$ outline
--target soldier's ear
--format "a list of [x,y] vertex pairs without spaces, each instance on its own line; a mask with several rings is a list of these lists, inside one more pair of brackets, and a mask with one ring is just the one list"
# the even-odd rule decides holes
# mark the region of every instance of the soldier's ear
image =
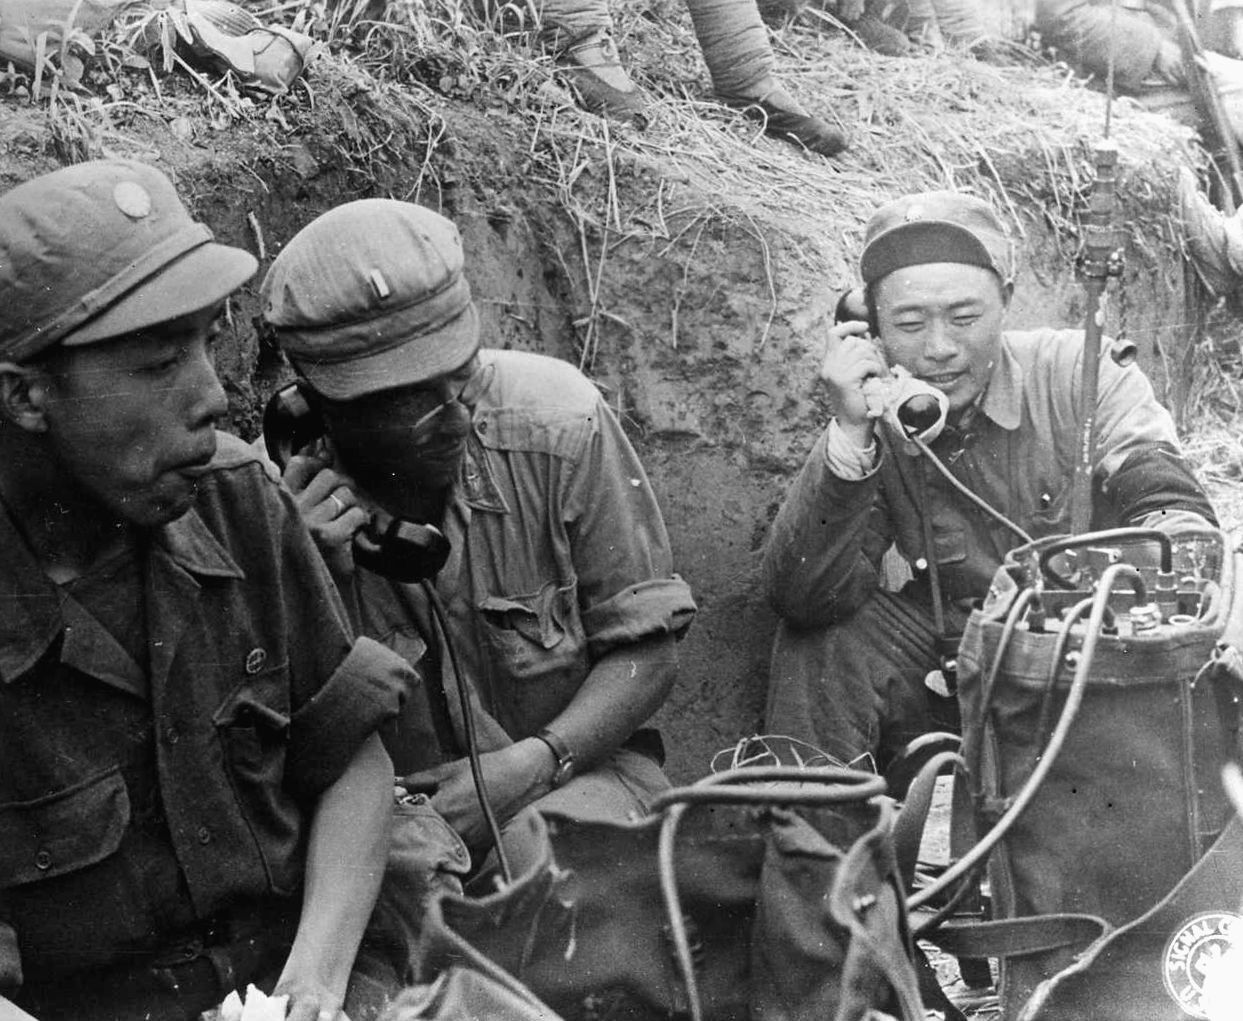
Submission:
[[0,360],[0,419],[32,433],[41,433],[47,430],[46,412],[52,379],[44,369]]

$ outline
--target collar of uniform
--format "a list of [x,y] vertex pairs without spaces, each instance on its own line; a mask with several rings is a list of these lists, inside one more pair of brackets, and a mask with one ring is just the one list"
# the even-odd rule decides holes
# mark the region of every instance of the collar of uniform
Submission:
[[44,573],[7,512],[0,509],[0,597],[0,682],[10,683],[34,666],[63,631],[59,594],[51,581]]
[[495,513],[508,513],[509,508],[494,479],[484,448],[473,432],[468,438],[460,474],[461,491],[464,501],[473,508]]
[[[7,513],[0,513],[0,549],[6,552],[0,560],[0,671],[0,682],[11,683],[32,668],[63,633],[66,623],[58,590],[40,567]],[[154,545],[187,571],[201,576],[241,578],[245,575],[208,529],[196,510],[192,509],[157,532]]]
[[1004,429],[1012,431],[1018,428],[1022,419],[1023,371],[1003,335],[999,348],[999,353],[990,378],[981,409],[988,418]]
[[481,349],[477,354],[480,364],[477,374],[479,388],[471,396],[471,426],[459,475],[459,482],[462,501],[471,508],[502,514],[509,513],[509,507],[495,481],[482,438],[489,435],[494,440],[498,423],[492,413],[499,405],[499,384],[496,378],[495,363],[495,352],[489,349]]
[[172,560],[189,572],[198,576],[242,579],[245,574],[205,524],[196,509],[192,508],[185,514],[162,528],[156,538],[156,547],[164,550]]

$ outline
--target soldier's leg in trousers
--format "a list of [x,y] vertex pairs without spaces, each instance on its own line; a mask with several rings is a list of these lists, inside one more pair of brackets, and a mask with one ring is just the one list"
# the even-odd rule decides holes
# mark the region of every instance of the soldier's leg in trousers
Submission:
[[782,621],[775,639],[770,671],[766,731],[807,741],[844,763],[867,762],[870,755],[881,773],[908,741],[933,730],[957,728],[954,701],[933,695],[924,682],[929,672],[938,668],[935,627],[926,606],[907,594],[879,591],[850,619],[818,629],[794,629]]
[[985,41],[992,37],[992,32],[987,24],[981,0],[932,0],[938,26],[941,34],[945,40],[964,46],[973,46]]
[[775,57],[755,0],[686,0],[695,31],[717,95],[726,104],[764,118],[768,133],[786,140],[799,142],[811,150],[826,155],[833,155],[847,145],[844,134],[808,113],[783,86],[775,75]]
[[545,40],[554,43],[561,41],[568,42],[597,30],[613,31],[614,27],[607,0],[544,0],[541,6],[541,34]]
[[621,62],[614,36],[614,25],[606,0],[543,0],[540,11],[540,37],[553,55],[564,79],[574,87],[583,108],[600,115],[642,126],[648,101],[646,94],[632,81]]
[[944,40],[938,24],[936,11],[932,0],[908,0],[906,20],[903,29],[908,37],[914,41],[920,42],[937,49],[943,48]]

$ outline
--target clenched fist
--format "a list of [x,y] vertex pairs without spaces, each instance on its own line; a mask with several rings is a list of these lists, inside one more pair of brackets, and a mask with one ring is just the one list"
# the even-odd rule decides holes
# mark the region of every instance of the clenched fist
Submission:
[[829,330],[826,352],[819,372],[837,412],[838,426],[861,447],[867,447],[872,441],[873,423],[884,411],[884,396],[881,381],[888,376],[889,370],[880,346],[868,333],[867,324],[861,321],[849,321],[835,325]]

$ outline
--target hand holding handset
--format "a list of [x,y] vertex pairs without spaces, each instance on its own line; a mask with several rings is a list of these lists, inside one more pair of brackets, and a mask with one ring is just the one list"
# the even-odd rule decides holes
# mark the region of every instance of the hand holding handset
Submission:
[[[369,518],[353,535],[351,551],[355,565],[399,582],[412,583],[434,577],[447,560],[450,545],[442,532],[433,526],[396,517],[377,507],[367,507]],[[263,419],[263,436],[268,455],[283,473],[296,455],[318,443],[326,435],[323,420],[306,396],[298,382],[293,382],[273,394],[265,409]],[[329,495],[325,499],[336,500],[335,496]]]
[[821,375],[838,392],[839,404],[848,414],[853,411],[857,422],[861,411],[868,419],[883,419],[897,435],[907,441],[904,445],[909,453],[918,453],[914,439],[926,444],[933,442],[945,426],[949,401],[942,391],[918,379],[902,366],[889,367],[876,338],[879,333],[874,309],[867,305],[861,288],[843,294],[835,308],[835,322]]

